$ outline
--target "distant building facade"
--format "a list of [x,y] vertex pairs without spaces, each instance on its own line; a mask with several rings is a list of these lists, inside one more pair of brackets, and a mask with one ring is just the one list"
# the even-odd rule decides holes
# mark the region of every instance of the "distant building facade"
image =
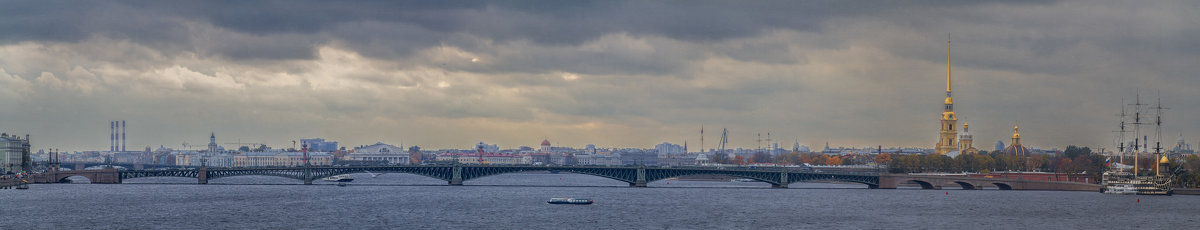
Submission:
[[[285,152],[279,151],[277,152],[251,152],[230,156],[230,162],[234,167],[296,167],[304,165],[304,152]],[[313,166],[325,166],[332,165],[333,161],[333,155],[321,152],[309,152],[308,155],[309,164]]]
[[30,154],[30,146],[28,136],[24,139],[15,135],[10,135],[4,133],[0,135],[0,174],[23,172],[24,171],[29,170],[32,165],[32,160]]
[[411,160],[409,153],[405,152],[403,148],[379,142],[378,143],[371,145],[355,147],[353,151],[343,157],[345,160],[363,162],[386,162],[386,164],[409,164]]
[[324,139],[320,138],[313,138],[311,139],[301,139],[301,143],[307,145],[309,151],[322,152],[333,152],[338,150],[338,142],[334,141],[328,141]]

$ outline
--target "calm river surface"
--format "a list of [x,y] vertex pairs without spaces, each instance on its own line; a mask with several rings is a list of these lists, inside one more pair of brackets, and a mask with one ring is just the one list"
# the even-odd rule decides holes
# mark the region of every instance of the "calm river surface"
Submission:
[[[1178,196],[1166,197],[1105,195],[1093,192],[919,190],[915,189],[873,190],[854,184],[796,183],[789,189],[770,189],[767,183],[710,181],[657,181],[644,188],[629,188],[626,183],[598,177],[573,174],[505,174],[467,181],[465,186],[446,186],[444,181],[408,174],[386,174],[373,178],[368,174],[354,174],[355,181],[345,188],[326,183],[304,187],[299,181],[277,177],[247,176],[211,180],[209,185],[196,185],[193,178],[143,178],[127,180],[124,184],[33,184],[29,190],[0,190],[0,229],[411,229],[831,229],[1134,229],[1194,229],[1200,227],[1200,196]],[[551,197],[593,198],[596,204],[583,206],[546,204]]]

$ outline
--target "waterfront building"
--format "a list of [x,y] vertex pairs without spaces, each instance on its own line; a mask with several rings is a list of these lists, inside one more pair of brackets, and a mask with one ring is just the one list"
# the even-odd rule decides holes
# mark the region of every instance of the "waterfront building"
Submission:
[[534,164],[532,163],[552,164],[552,154],[550,154],[552,151],[551,143],[547,140],[549,139],[545,139],[541,142],[540,149],[535,153],[531,153],[529,163]]
[[1007,155],[1018,156],[1027,156],[1031,153],[1029,149],[1023,146],[1020,141],[1021,137],[1019,131],[1019,126],[1014,126],[1014,132],[1012,136],[1012,143],[1008,147],[1004,148],[1003,152]]
[[386,164],[409,164],[411,159],[409,153],[404,152],[402,148],[397,146],[381,143],[383,142],[379,142],[372,145],[356,147],[353,151],[343,157],[344,160],[363,162],[386,162]]
[[[250,152],[237,155],[222,155],[210,157],[208,166],[213,167],[224,167],[213,164],[214,158],[218,161],[226,160],[224,156],[228,156],[230,162],[233,167],[292,167],[303,166],[304,162],[304,152],[298,152],[268,151],[270,152]],[[323,152],[308,152],[309,164],[315,166],[325,166],[332,165],[333,161],[333,155]],[[218,164],[223,164],[223,162],[218,162]]]
[[541,144],[539,151],[542,153],[550,153],[551,151],[551,143],[547,140],[549,139],[544,139],[544,140]]
[[313,138],[309,139],[301,139],[301,143],[308,146],[309,151],[324,152],[333,152],[338,150],[338,142],[334,141],[327,141],[321,138]]
[[208,153],[211,154],[217,153],[219,151],[218,146],[215,141],[215,132],[211,132],[213,133],[210,133],[210,142],[208,145]]
[[655,145],[655,149],[657,153],[659,158],[664,158],[669,156],[673,154],[680,154],[685,152],[685,147],[679,145],[666,142],[660,143],[662,144]]
[[[482,153],[483,164],[500,165],[509,165],[528,164],[526,160],[522,155],[498,153],[486,153]],[[441,159],[449,158],[461,164],[481,164],[480,160],[480,153],[476,152],[459,152],[455,153],[445,153],[438,156]]]
[[623,165],[658,165],[658,158],[656,153],[652,152],[645,151],[641,149],[626,149],[619,152],[620,157]]
[[617,166],[622,165],[620,154],[579,154],[574,156],[576,160],[576,164],[581,165],[589,165],[612,166]]
[[951,72],[949,42],[948,40],[947,61],[946,94],[946,97],[944,101],[944,109],[940,121],[940,137],[935,149],[935,154],[943,155],[947,153],[959,149],[955,143],[956,138],[956,131],[954,128],[956,124],[957,118],[953,109],[953,100],[951,94]]
[[30,146],[28,136],[28,134],[25,139],[15,135],[9,135],[5,133],[0,134],[0,174],[23,172],[24,171],[29,170],[32,165],[32,160],[30,154]]

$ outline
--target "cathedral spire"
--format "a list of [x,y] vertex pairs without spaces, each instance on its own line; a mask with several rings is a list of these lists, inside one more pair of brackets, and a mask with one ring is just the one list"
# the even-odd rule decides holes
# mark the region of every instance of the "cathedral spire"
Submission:
[[944,101],[944,109],[940,120],[941,124],[940,133],[940,137],[935,149],[936,154],[945,154],[959,149],[959,147],[956,143],[956,139],[958,138],[955,128],[957,118],[953,108],[954,103],[951,94],[951,85],[952,81],[950,58],[950,44],[949,35],[948,33],[947,48],[947,65],[946,88],[946,97]]

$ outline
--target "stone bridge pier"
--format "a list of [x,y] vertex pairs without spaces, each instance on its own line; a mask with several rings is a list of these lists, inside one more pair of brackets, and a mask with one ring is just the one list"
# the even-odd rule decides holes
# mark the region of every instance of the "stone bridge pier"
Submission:
[[88,170],[56,171],[45,172],[34,177],[32,182],[37,183],[59,183],[72,176],[81,176],[90,180],[90,183],[97,184],[118,184],[122,182],[118,169],[112,168],[106,168],[108,169]]
[[644,166],[636,169],[636,178],[635,182],[631,183],[630,182],[630,187],[647,187],[647,175],[645,167]]

